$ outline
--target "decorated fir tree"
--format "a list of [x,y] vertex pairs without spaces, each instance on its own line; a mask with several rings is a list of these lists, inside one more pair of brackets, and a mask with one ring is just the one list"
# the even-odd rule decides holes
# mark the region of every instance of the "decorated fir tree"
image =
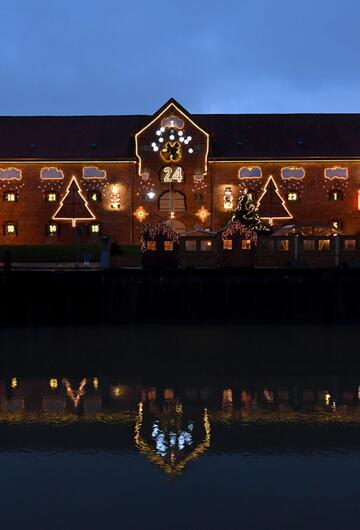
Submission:
[[238,198],[237,205],[233,211],[233,214],[231,220],[233,222],[238,222],[250,229],[258,233],[266,233],[270,231],[269,227],[262,224],[258,211],[253,201],[251,196],[246,189],[245,189],[243,194]]
[[62,199],[59,207],[53,216],[53,220],[71,221],[73,227],[75,227],[77,221],[88,221],[96,218],[89,208],[85,199],[82,195],[80,187],[75,177],[72,178],[64,196]]

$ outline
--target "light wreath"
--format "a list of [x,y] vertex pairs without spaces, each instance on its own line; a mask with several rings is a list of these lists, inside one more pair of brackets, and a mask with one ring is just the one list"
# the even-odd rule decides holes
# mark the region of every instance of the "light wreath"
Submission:
[[[96,218],[95,216],[88,206],[88,204],[81,192],[81,189],[75,176],[72,177],[68,186],[65,194],[52,218],[53,220],[60,221],[71,221],[72,227],[76,227],[76,222],[81,221],[88,221],[91,219],[95,220]],[[66,199],[70,192],[70,188],[74,182],[77,188],[77,192],[83,201],[84,208],[88,211],[89,215],[88,217],[58,217],[58,214],[63,207]]]
[[178,244],[179,244],[179,235],[168,225],[162,221],[157,222],[159,223],[151,224],[146,224],[142,226],[140,239],[141,247],[141,251],[144,253],[146,250],[146,241],[150,240],[154,240],[159,237],[163,237]]

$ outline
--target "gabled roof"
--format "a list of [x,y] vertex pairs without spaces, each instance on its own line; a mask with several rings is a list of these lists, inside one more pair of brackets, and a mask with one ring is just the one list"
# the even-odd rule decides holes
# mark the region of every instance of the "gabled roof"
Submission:
[[[327,158],[332,159],[360,158],[360,114],[210,114],[190,114],[183,110],[197,125],[210,134],[210,158],[239,160]],[[135,160],[135,134],[151,121],[152,116],[144,115],[130,115],[126,116],[68,116],[0,117],[0,159],[9,160],[14,159],[83,160]],[[175,100],[169,100],[161,109],[173,101],[178,107],[182,108]]]

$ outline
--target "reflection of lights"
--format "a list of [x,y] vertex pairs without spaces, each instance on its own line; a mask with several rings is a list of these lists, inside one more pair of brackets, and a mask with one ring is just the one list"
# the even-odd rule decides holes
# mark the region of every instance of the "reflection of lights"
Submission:
[[[175,452],[176,438],[175,441],[175,445],[172,445],[169,454],[169,458],[170,462],[168,462],[148,444],[142,439],[141,432],[143,420],[143,403],[139,401],[138,410],[138,414],[135,425],[134,434],[134,439],[136,447],[149,458],[149,460],[158,465],[168,474],[172,476],[175,476],[180,474],[188,463],[194,460],[207,450],[210,446],[211,438],[211,429],[207,409],[204,409],[203,420],[203,425],[205,433],[203,441],[199,444],[193,447],[191,451],[183,458],[177,462],[174,450]],[[175,433],[171,432],[169,435],[169,443],[174,444],[173,436],[177,437]],[[193,429],[193,422],[189,422],[188,427],[188,435],[191,437],[190,433]],[[158,432],[158,422],[155,422],[153,426],[153,431]]]
[[325,395],[325,404],[328,405],[330,404],[330,400],[331,396],[329,392],[326,392]]
[[98,389],[99,385],[99,381],[97,377],[96,376],[93,380],[93,387],[96,391]]
[[13,377],[11,381],[11,387],[15,389],[17,387],[18,383],[17,378],[15,377]]
[[223,403],[226,404],[232,404],[233,400],[232,389],[228,388],[229,389],[224,389],[223,394]]
[[112,387],[111,392],[114,398],[121,398],[125,396],[126,394],[126,387],[123,385],[117,385]]
[[49,382],[49,384],[50,388],[54,390],[55,389],[58,387],[58,382],[56,378],[51,378]]
[[164,399],[169,400],[173,400],[174,398],[174,393],[173,389],[167,388],[164,391]]
[[273,396],[271,392],[266,388],[265,387],[263,394],[264,392],[264,397],[266,400],[266,401],[270,403],[273,402]]
[[82,380],[76,393],[73,390],[69,381],[65,378],[63,380],[63,384],[65,385],[67,394],[68,396],[72,401],[75,407],[75,409],[78,405],[82,395],[85,393],[85,387],[87,383],[87,379],[85,378]]

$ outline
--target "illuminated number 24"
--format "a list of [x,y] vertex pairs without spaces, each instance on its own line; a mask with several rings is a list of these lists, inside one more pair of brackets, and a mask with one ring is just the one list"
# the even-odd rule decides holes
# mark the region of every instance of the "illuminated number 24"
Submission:
[[183,181],[183,169],[180,167],[176,167],[174,171],[174,168],[170,166],[167,166],[163,168],[164,176],[164,182],[170,182],[174,181],[181,182]]

